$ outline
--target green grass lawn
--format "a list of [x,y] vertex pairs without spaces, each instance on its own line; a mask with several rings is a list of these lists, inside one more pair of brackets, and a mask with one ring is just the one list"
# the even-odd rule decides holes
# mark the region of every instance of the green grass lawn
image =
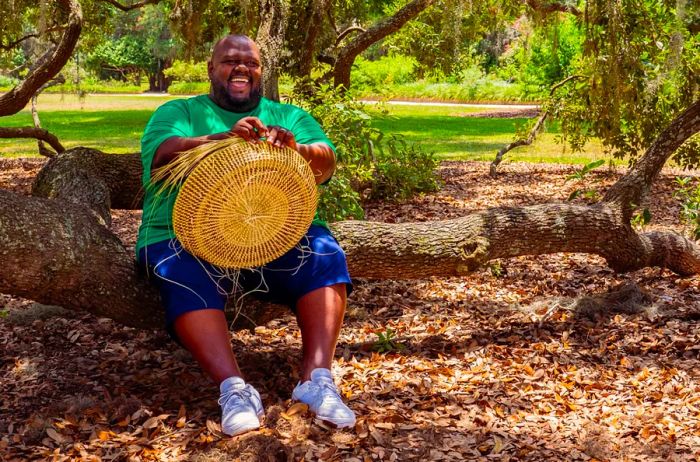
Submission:
[[[80,99],[73,95],[47,94],[39,98],[39,110],[42,126],[57,135],[65,147],[86,146],[112,153],[134,152],[139,150],[139,140],[144,127],[154,109],[174,97],[155,96],[93,95]],[[401,133],[408,140],[419,144],[442,159],[467,160],[492,160],[498,150],[513,140],[517,124],[525,123],[525,119],[504,119],[463,117],[466,112],[480,111],[484,109],[443,106],[415,106],[387,105],[388,114],[383,114],[370,106],[369,110],[375,115],[374,125],[386,133]],[[514,161],[569,163],[582,164],[604,156],[599,144],[591,143],[583,153],[572,153],[562,145],[555,143],[558,133],[555,127],[550,126],[547,133],[541,134],[532,146],[518,148],[507,154],[506,159]],[[0,141],[0,156],[9,157],[37,156],[36,142],[32,140],[6,139]],[[0,126],[16,127],[32,125],[30,110],[26,109],[18,114],[0,119]]]
[[[144,127],[155,108],[174,97],[153,96],[95,95],[81,99],[74,95],[47,94],[40,96],[38,106],[42,126],[56,135],[65,147],[83,146],[95,148],[112,153],[123,153],[139,151],[140,137]],[[17,157],[38,156],[35,140],[5,139],[0,141],[0,155],[7,157]],[[9,127],[32,126],[30,110],[26,109],[12,116],[0,118],[0,125]]]
[[[507,119],[497,118],[476,118],[463,116],[468,112],[484,111],[483,109],[446,106],[414,106],[388,105],[389,115],[384,115],[375,111],[373,125],[387,133],[399,133],[405,136],[407,140],[418,143],[426,150],[435,152],[438,158],[453,160],[481,160],[492,161],[499,149],[513,141],[517,127],[525,123],[528,119],[520,118]],[[505,159],[516,161],[579,164],[586,163],[599,158],[607,158],[598,142],[589,143],[583,152],[573,152],[564,145],[556,142],[560,134],[556,124],[550,124],[545,133],[541,133],[532,145],[517,148],[506,154]]]

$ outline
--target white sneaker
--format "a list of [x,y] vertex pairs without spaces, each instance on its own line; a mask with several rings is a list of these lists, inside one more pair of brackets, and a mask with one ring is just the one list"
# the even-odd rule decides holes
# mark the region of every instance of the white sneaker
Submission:
[[245,383],[243,379],[239,377],[231,377],[224,380],[220,386],[221,395],[218,401],[222,409],[222,414],[221,425],[223,433],[232,436],[238,435],[248,431],[260,428],[260,417],[264,416],[264,411],[259,393],[250,385]]
[[333,380],[330,370],[323,368],[316,368],[311,373],[311,380],[298,384],[293,391],[292,396],[293,400],[307,404],[310,410],[315,414],[318,419],[331,424],[337,428],[354,427],[356,420],[355,413],[345,405],[340,397],[339,392]]

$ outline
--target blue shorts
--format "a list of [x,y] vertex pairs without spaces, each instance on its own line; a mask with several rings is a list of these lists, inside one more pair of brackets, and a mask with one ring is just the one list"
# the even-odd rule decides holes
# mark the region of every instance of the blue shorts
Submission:
[[221,269],[195,257],[182,248],[180,242],[174,239],[158,242],[140,249],[138,261],[160,292],[161,300],[166,312],[167,329],[172,333],[172,324],[176,318],[187,312],[207,308],[224,309],[229,297],[251,293],[266,300],[289,305],[294,311],[297,300],[311,291],[344,282],[349,293],[352,287],[344,252],[328,229],[322,226],[312,225],[298,245],[279,258],[261,267],[251,270],[241,270],[235,281]]

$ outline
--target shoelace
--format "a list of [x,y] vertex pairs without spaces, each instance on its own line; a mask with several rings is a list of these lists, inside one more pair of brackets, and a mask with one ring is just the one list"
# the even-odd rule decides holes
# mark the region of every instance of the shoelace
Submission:
[[225,408],[231,400],[237,400],[242,401],[244,398],[251,402],[252,394],[247,388],[242,388],[240,389],[236,388],[232,388],[227,391],[218,399],[218,404]]
[[342,403],[342,400],[339,395],[339,391],[333,381],[327,380],[322,380],[318,382],[311,382],[319,387],[322,399],[331,398],[334,400]]

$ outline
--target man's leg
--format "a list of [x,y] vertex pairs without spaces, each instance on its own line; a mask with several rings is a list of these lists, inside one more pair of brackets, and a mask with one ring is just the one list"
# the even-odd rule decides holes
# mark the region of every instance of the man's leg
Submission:
[[202,309],[186,312],[178,317],[173,324],[174,330],[183,346],[189,351],[206,374],[218,385],[226,379],[233,376],[241,377],[242,375],[231,347],[229,336],[228,324],[223,311],[219,309]]
[[297,302],[296,308],[297,320],[301,333],[303,354],[301,372],[301,382],[309,380],[313,369],[320,368],[331,369],[332,362],[346,307],[346,284],[343,283],[317,289],[301,297]]
[[344,315],[346,302],[346,283],[341,283],[311,291],[299,299],[296,306],[297,320],[301,331],[303,353],[301,375],[301,381],[295,388],[292,394],[292,399],[308,404],[311,411],[315,413],[317,418],[341,428],[355,426],[355,414],[344,404],[332,377],[331,368],[336,345]]
[[218,385],[220,393],[219,403],[222,409],[222,432],[233,435],[261,427],[259,419],[264,413],[260,396],[254,388],[244,382],[230,344],[228,326],[223,309],[227,300],[209,274],[217,270],[181,249],[178,242],[162,241],[148,246],[141,251],[140,258],[159,290],[165,310],[168,329],[193,356],[207,375]]

